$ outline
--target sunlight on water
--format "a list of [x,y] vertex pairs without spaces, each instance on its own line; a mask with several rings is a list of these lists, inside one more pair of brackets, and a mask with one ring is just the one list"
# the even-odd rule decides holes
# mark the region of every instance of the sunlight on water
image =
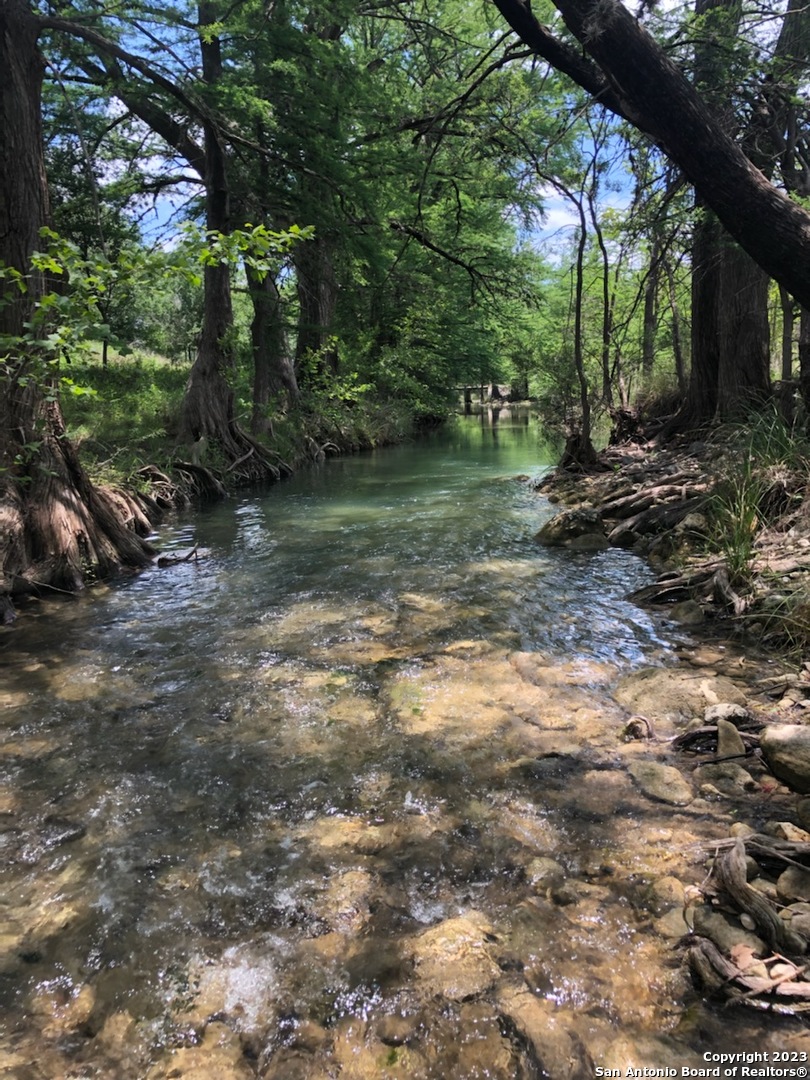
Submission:
[[549,463],[535,421],[503,415],[497,427],[470,420],[423,443],[329,462],[261,495],[252,493],[167,524],[159,536],[165,551],[202,550],[201,561],[151,571],[72,603],[41,606],[4,637],[3,739],[5,848],[9,863],[0,1002],[11,1019],[0,1063],[36,1080],[65,1075],[324,1077],[345,1066],[350,1075],[452,1078],[532,1076],[532,1031],[555,1031],[560,1059],[585,1044],[597,1056],[621,1031],[658,1034],[676,1027],[689,992],[631,896],[668,861],[667,813],[642,801],[612,753],[623,717],[607,693],[622,671],[672,657],[665,631],[623,597],[650,578],[645,565],[623,550],[588,554],[543,550],[532,537],[554,510],[519,473],[537,479]]

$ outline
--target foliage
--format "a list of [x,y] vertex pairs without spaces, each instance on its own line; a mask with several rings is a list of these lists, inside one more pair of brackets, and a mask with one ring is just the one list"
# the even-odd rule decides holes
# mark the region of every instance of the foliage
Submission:
[[741,586],[750,584],[757,536],[761,529],[785,514],[800,496],[810,463],[810,443],[803,432],[790,430],[776,409],[752,414],[736,425],[720,430],[719,436],[725,444],[721,468],[721,477],[713,491],[708,508],[718,549],[724,556],[732,583]]

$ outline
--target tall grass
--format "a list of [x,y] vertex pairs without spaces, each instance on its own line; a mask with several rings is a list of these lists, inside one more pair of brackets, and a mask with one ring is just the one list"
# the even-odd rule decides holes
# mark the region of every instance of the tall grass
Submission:
[[790,428],[774,407],[759,413],[753,413],[737,424],[723,427],[716,438],[722,447],[716,481],[707,509],[716,547],[724,557],[732,585],[743,586],[750,585],[758,535],[765,526],[772,524],[800,502],[803,496],[810,462],[810,443],[805,433]]

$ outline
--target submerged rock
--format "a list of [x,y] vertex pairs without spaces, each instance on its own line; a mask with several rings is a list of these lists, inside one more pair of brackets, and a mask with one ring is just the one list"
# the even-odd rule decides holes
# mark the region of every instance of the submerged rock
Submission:
[[648,760],[637,760],[630,763],[628,770],[637,784],[648,797],[673,805],[685,805],[692,801],[694,794],[689,784],[675,767]]
[[649,907],[655,915],[662,915],[674,908],[683,909],[685,902],[685,888],[681,881],[673,876],[665,876],[654,881],[650,887],[649,898]]
[[601,517],[596,510],[589,508],[579,508],[561,512],[544,524],[535,536],[536,541],[546,546],[569,546],[572,541],[586,537],[601,537],[605,547],[607,543]]
[[621,679],[614,694],[617,701],[631,712],[643,715],[653,720],[662,719],[681,721],[703,716],[707,706],[727,702],[737,702],[742,705],[746,699],[743,694],[729,678],[705,672],[644,668]]
[[445,920],[420,935],[414,944],[413,953],[418,978],[430,994],[438,994],[450,1000],[459,1001],[483,992],[493,985],[501,971],[489,950],[488,942],[493,940],[492,927],[483,915],[474,911],[459,917]]
[[672,908],[663,915],[656,919],[654,925],[657,932],[663,937],[674,939],[679,939],[691,932],[691,927],[687,921],[685,912],[683,908]]
[[730,796],[738,796],[756,790],[757,785],[750,773],[741,766],[734,762],[722,762],[715,764],[709,764],[698,767],[693,774],[695,780],[700,786],[709,785],[718,792]]
[[565,880],[566,875],[562,866],[553,859],[545,857],[539,857],[532,860],[526,871],[528,881],[534,888],[541,891],[561,886]]
[[548,1077],[552,1080],[583,1080],[594,1075],[594,1065],[587,1050],[575,1033],[566,1027],[564,1020],[553,1003],[539,998],[524,988],[505,987],[499,995],[498,1004],[503,1014],[529,1046],[537,1064],[537,1075]]

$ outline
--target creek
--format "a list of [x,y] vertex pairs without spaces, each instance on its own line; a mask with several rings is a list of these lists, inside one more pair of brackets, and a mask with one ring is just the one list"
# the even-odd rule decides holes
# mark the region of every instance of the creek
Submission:
[[0,1073],[24,1080],[70,1077],[400,1077],[450,1080],[587,1077],[597,1067],[700,1067],[707,1052],[780,1048],[781,1020],[708,1007],[692,989],[673,941],[656,934],[647,900],[650,882],[689,866],[696,881],[704,874],[700,843],[717,833],[706,814],[653,802],[636,789],[616,753],[626,715],[610,697],[618,677],[643,666],[674,666],[685,635],[623,599],[651,578],[644,563],[621,549],[582,553],[539,548],[532,536],[554,510],[519,474],[539,477],[551,461],[534,419],[504,409],[496,425],[486,412],[416,444],[329,461],[283,484],[174,519],[158,535],[162,551],[181,553],[198,544],[204,557],[91,591],[83,599],[35,606],[2,640],[2,802],[6,864],[0,963]]

